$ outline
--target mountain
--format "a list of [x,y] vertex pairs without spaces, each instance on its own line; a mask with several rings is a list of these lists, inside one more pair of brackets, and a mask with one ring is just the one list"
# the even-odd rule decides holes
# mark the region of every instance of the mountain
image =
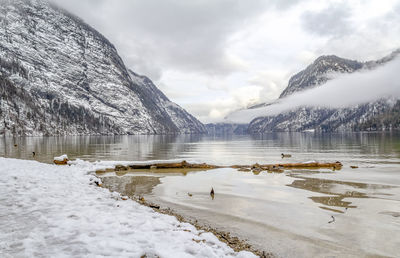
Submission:
[[175,131],[176,130],[182,133],[205,133],[206,129],[204,125],[178,105],[170,101],[154,84],[150,79],[145,76],[136,74],[131,70],[128,71],[132,79],[135,84],[141,87],[141,91],[138,91],[143,101],[147,103],[150,102],[149,106],[154,105],[158,108],[160,113],[164,113],[169,117],[173,124],[172,126],[176,127]]
[[[344,108],[336,108],[304,107],[277,115],[273,116],[261,117],[256,118],[248,125],[248,133],[259,133],[275,131],[306,131],[310,130],[315,131],[329,132],[336,131],[359,131],[382,130],[400,130],[399,114],[400,100],[392,98],[380,99],[376,101]],[[294,93],[315,87],[323,87],[324,83],[335,78],[332,75],[339,73],[352,73],[363,69],[366,71],[374,69],[381,65],[391,61],[400,53],[399,49],[389,55],[381,59],[375,61],[361,62],[341,58],[333,55],[327,56],[322,56],[318,58],[304,70],[291,77],[287,87],[280,96],[281,99]]]
[[208,134],[215,135],[220,135],[231,134],[242,135],[247,134],[248,125],[244,124],[224,123],[208,123],[210,124],[206,124],[206,126]]
[[312,107],[305,107],[301,108],[274,116],[263,117],[259,117],[250,122],[248,128],[248,132],[253,134],[258,133],[284,131],[318,131],[323,132],[346,131],[374,131],[391,130],[395,129],[400,130],[400,123],[398,115],[398,110],[400,105],[400,101],[389,99],[383,99],[377,101],[347,108],[335,109]]
[[[316,60],[305,69],[296,74],[289,79],[288,85],[281,94],[279,98],[283,98],[294,93],[322,85],[333,78],[333,75],[340,73],[352,73],[361,69],[370,70],[391,61],[400,54],[400,49],[397,49],[388,55],[378,60],[363,62],[343,58],[333,55],[326,55],[318,57]],[[257,105],[263,105],[262,103]]]
[[[367,103],[344,108],[301,107],[288,112],[283,112],[277,115],[258,117],[252,120],[247,128],[248,133],[259,133],[279,131],[320,131],[324,132],[341,131],[359,131],[382,130],[400,130],[400,119],[399,115],[400,105],[400,101],[395,98],[386,98]],[[382,65],[391,61],[400,54],[400,49],[383,58],[375,61],[361,62],[342,58],[332,55],[319,57],[310,65],[305,69],[296,74],[290,78],[287,88],[283,91],[279,98],[282,99],[294,93],[299,92],[316,87],[323,87],[328,80],[333,80],[338,73],[351,73],[362,70],[366,72],[370,71]],[[262,103],[247,109],[250,110],[263,107],[267,108],[277,102],[270,103]]]
[[351,73],[358,70],[363,68],[363,63],[357,61],[341,58],[334,55],[330,55],[326,56],[322,56],[318,58],[310,65],[304,70],[296,74],[290,78],[287,88],[282,92],[279,98],[282,98],[294,93],[321,85],[328,81],[334,73]]
[[205,126],[179,106],[171,101],[147,78],[128,70],[115,48],[104,36],[77,17],[44,0],[0,0],[0,93],[1,97],[0,110],[0,134],[29,135],[64,135],[87,134],[160,134],[183,133],[206,133]]

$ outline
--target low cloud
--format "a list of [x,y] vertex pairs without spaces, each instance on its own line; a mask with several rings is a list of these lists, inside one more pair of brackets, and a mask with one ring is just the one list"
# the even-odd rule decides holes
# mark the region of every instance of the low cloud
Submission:
[[238,111],[228,116],[226,122],[243,123],[248,123],[255,118],[266,116],[272,116],[291,111],[303,107],[343,108],[365,103],[384,98],[391,98],[400,99],[400,83],[399,79],[400,63],[400,57],[389,63],[379,67],[374,70],[365,70],[351,74],[346,74],[336,75],[337,77],[329,81],[323,86],[300,92],[279,100],[269,106],[255,109]]
[[198,103],[192,103],[188,106],[184,105],[187,110],[197,115],[200,120],[205,123],[220,122],[225,116],[234,111],[239,107],[245,108],[258,102],[262,88],[257,86],[249,86],[236,89],[229,92],[229,96],[215,99],[202,101]]

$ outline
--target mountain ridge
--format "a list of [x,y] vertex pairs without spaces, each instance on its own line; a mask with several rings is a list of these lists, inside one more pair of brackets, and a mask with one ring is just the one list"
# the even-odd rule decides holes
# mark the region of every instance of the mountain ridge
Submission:
[[[398,119],[394,118],[384,120],[381,116],[386,113],[386,117],[393,117],[389,114],[396,111],[400,101],[395,99],[386,98],[363,104],[355,105],[351,107],[343,108],[302,107],[297,109],[274,116],[259,117],[250,122],[248,129],[248,133],[259,133],[275,131],[307,131],[312,130],[325,132],[338,131],[382,130],[400,129],[400,125]],[[279,98],[284,98],[294,93],[310,89],[316,87],[322,87],[328,81],[335,78],[331,76],[336,73],[352,73],[363,70],[372,70],[382,65],[391,61],[400,54],[400,48],[390,54],[380,59],[373,61],[361,62],[343,58],[333,55],[326,55],[318,57],[314,62],[301,71],[290,78],[287,88],[285,88]]]
[[351,73],[360,69],[362,69],[363,65],[362,63],[357,61],[338,57],[339,56],[333,55],[324,55],[319,57],[311,64],[307,68],[292,76],[289,80],[288,86],[284,89],[279,98],[283,98],[292,94],[296,92],[315,87],[325,83],[330,79],[329,75],[333,73]]
[[[254,134],[267,132],[284,131],[319,131],[323,132],[342,131],[396,130],[400,130],[400,124],[398,116],[398,108],[400,104],[399,100],[393,98],[377,99],[378,100],[368,103],[355,105],[351,107],[343,108],[302,107],[276,115],[255,117],[248,125],[247,132]],[[251,106],[247,110],[259,108],[265,108],[278,102],[292,94],[318,87],[322,87],[328,80],[334,80],[336,75],[340,73],[351,73],[363,70],[367,72],[372,70],[395,59],[400,53],[400,48],[390,54],[380,59],[371,61],[363,62],[343,58],[333,55],[324,55],[319,57],[304,69],[291,77],[286,88],[282,92],[280,96],[277,100],[271,102],[261,103]]]
[[[113,44],[99,32],[78,17],[45,0],[3,0],[0,9],[0,74],[3,81],[8,83],[3,88],[0,122],[0,134],[46,135],[79,134],[164,134],[187,133],[204,133],[206,130],[203,124],[183,109],[168,99],[148,78],[144,79],[127,68]],[[31,96],[30,103],[25,103],[27,98],[12,99],[5,89],[21,91]],[[41,113],[41,116],[32,118],[28,113]],[[61,113],[60,106],[65,110]]]

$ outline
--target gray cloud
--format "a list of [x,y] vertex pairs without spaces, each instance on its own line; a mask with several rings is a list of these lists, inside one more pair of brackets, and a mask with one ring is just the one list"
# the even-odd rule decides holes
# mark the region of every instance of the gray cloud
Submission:
[[351,23],[349,19],[351,16],[351,11],[349,6],[342,4],[337,4],[335,5],[330,5],[329,7],[318,12],[314,12],[308,11],[304,12],[301,18],[302,25],[305,30],[317,35],[324,36],[341,36],[349,34],[353,29]]
[[[357,22],[357,25],[352,26],[350,23],[342,25],[351,27],[352,33],[338,37],[332,37],[323,47],[324,51],[319,54],[331,53],[363,61],[367,61],[377,59],[400,47],[400,3],[398,2],[385,13],[381,11],[380,13],[367,19],[362,19]],[[353,20],[358,20],[353,17]]]
[[151,0],[145,1],[111,0],[107,1],[79,0],[66,1],[58,0],[53,1],[80,16],[107,36],[117,47],[127,64],[139,72],[155,77],[160,77],[162,70],[166,68],[177,69],[183,71],[194,71],[214,75],[226,74],[236,70],[237,66],[229,57],[225,46],[230,35],[247,22],[262,13],[268,6],[266,1],[259,0],[251,1],[231,1],[227,0],[217,1],[187,1],[171,0],[159,1]]

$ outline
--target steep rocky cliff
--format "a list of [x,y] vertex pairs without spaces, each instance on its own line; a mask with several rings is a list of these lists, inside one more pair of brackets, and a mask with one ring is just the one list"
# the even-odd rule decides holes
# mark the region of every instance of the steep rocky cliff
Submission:
[[171,101],[147,78],[128,71],[114,46],[102,35],[80,19],[69,13],[43,0],[0,0],[0,93],[1,97],[0,110],[0,134],[42,135],[77,134],[156,134],[179,133],[202,133],[206,131],[204,125],[180,107]]

